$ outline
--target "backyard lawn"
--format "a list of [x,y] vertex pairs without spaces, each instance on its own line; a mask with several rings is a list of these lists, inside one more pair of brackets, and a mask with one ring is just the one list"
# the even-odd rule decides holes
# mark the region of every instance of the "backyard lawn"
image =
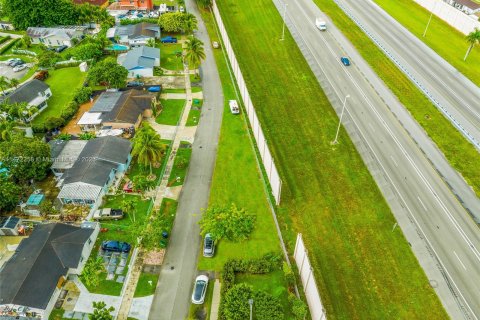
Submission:
[[[341,140],[338,148],[332,148],[330,142],[335,132],[338,118],[288,31],[284,42],[278,43],[279,28],[282,24],[281,17],[270,0],[217,1],[259,117],[283,181],[282,201],[279,210],[280,224],[289,249],[292,253],[296,232],[302,232],[310,257],[324,306],[330,319],[443,319],[448,318],[439,300],[399,228],[392,232],[395,219],[350,139],[343,129],[340,134]],[[230,176],[237,174],[245,175],[251,170],[238,170],[238,166],[228,170]],[[243,184],[238,183],[230,188],[223,185],[221,189],[232,190]],[[212,194],[220,185],[214,179],[212,187]],[[221,257],[223,243],[220,242],[218,253]],[[230,152],[232,158],[242,156],[235,152]],[[229,199],[229,194],[224,192],[223,197]],[[218,161],[217,168],[225,163]],[[222,150],[220,145],[219,158]]]
[[186,100],[182,99],[161,99],[161,103],[163,107],[163,109],[159,116],[157,116],[156,121],[157,123],[167,125],[177,125],[185,105]]
[[62,111],[68,104],[72,100],[75,93],[75,89],[79,88],[83,83],[87,73],[80,72],[79,67],[70,67],[68,68],[63,68],[55,70],[49,70],[49,76],[45,82],[51,87],[52,95],[48,101],[48,107],[33,120],[33,124],[41,123],[50,116],[60,117]]

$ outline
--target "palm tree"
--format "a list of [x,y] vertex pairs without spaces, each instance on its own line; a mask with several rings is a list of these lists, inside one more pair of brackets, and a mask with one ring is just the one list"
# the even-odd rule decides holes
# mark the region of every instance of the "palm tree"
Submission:
[[132,156],[136,157],[139,164],[145,166],[150,165],[150,176],[152,176],[152,162],[159,162],[163,155],[165,150],[165,147],[161,140],[160,135],[155,132],[148,124],[144,124],[144,125],[137,133],[133,141]]
[[480,29],[476,28],[466,36],[466,39],[469,44],[470,44],[468,49],[464,58],[464,60],[465,62],[470,52],[473,48],[475,45],[480,43]]
[[3,76],[0,76],[0,88],[2,91],[3,94],[5,89],[7,86],[8,88],[9,83],[10,83],[7,77]]
[[133,218],[133,222],[137,221],[136,220],[135,212],[136,202],[137,201],[132,198],[126,198],[128,199],[123,199],[121,206],[123,211],[129,214],[132,214]]
[[15,123],[6,119],[2,119],[0,123],[0,141],[10,141],[11,138],[13,134],[13,130],[15,125]]
[[195,29],[197,29],[198,22],[196,18],[193,14],[189,13],[188,13],[184,15],[183,20],[183,28],[184,32],[188,34],[192,33]]
[[151,47],[155,48],[156,46],[155,39],[153,38],[151,38],[147,40],[146,45],[149,47]]
[[12,86],[16,88],[17,88],[20,83],[21,82],[17,79],[15,78],[11,78],[9,82],[10,86]]
[[193,37],[195,36],[190,36],[187,41],[186,44],[186,54],[185,56],[189,65],[197,69],[201,62],[201,60],[204,60],[206,56],[205,55],[203,46],[203,42],[197,38]]

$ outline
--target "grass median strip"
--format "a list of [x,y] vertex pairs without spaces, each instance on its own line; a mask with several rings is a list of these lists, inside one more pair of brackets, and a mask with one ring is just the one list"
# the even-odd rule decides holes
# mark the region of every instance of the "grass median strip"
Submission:
[[306,243],[324,304],[330,319],[384,319],[391,318],[418,319],[441,319],[447,316],[411,250],[400,229],[392,230],[395,220],[371,176],[344,130],[341,131],[340,145],[333,149],[330,143],[334,136],[338,118],[321,89],[290,34],[286,35],[285,41],[279,43],[281,18],[270,0],[260,0],[253,3],[246,0],[231,1],[219,0],[218,4],[262,125],[283,180],[282,204],[279,210],[281,228],[292,252],[296,232],[302,232]]
[[[343,12],[332,0],[314,0],[321,9],[332,19],[335,24],[353,44],[362,56],[408,110],[444,154],[449,162],[463,177],[480,198],[480,170],[477,169],[480,162],[480,153],[463,136],[424,95],[383,53]],[[470,56],[471,61],[474,61],[474,56]]]

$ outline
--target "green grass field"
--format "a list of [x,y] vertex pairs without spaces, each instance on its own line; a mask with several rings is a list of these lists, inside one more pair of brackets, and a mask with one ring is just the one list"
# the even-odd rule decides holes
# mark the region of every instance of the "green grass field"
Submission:
[[185,181],[185,178],[188,168],[192,152],[191,145],[187,142],[182,142],[182,144],[189,145],[191,146],[188,148],[179,148],[175,157],[174,164],[171,171],[169,179],[168,186],[176,186],[183,185]]
[[182,45],[178,43],[179,44],[170,44],[158,43],[157,46],[160,50],[161,61],[160,62],[160,66],[165,69],[172,70],[183,70],[182,58],[176,56],[176,52],[182,52]]
[[[415,2],[410,0],[399,0],[395,1],[383,0],[373,0],[395,19],[447,61],[477,85],[480,86],[480,47],[476,46],[471,52],[465,62],[463,59],[469,45],[465,38],[465,35],[457,30],[441,19],[434,15],[428,29],[426,36],[422,36],[431,13]],[[448,39],[448,45],[446,45],[446,39]]]
[[185,104],[186,100],[182,99],[170,99],[166,100],[161,98],[161,102],[163,109],[159,116],[157,116],[156,121],[157,123],[167,125],[177,125],[178,122]]
[[399,228],[392,232],[395,220],[380,192],[345,131],[341,130],[339,147],[334,148],[329,144],[334,135],[338,119],[289,32],[283,42],[278,41],[282,21],[271,1],[261,0],[254,2],[243,0],[236,1],[220,0],[218,4],[231,39],[251,95],[283,181],[282,203],[279,209],[280,223],[289,247],[292,252],[296,232],[302,232],[314,270],[324,306],[330,319],[443,319],[447,316]]
[[200,121],[201,108],[203,104],[203,100],[197,100],[200,102],[196,103],[194,101],[198,99],[194,99],[191,110],[190,110],[186,124],[186,126],[194,126],[198,125],[199,119]]
[[[159,275],[157,274],[153,274],[141,273],[141,274],[137,283],[136,289],[134,295],[135,299],[137,297],[143,297],[151,295],[153,295],[155,292],[156,285],[158,281]],[[149,283],[150,280],[152,284]]]
[[[214,50],[218,70],[222,83],[225,102],[223,118],[214,174],[212,182],[209,205],[228,205],[235,202],[239,207],[245,207],[249,213],[255,213],[257,218],[254,230],[249,240],[244,242],[234,243],[222,240],[217,246],[215,256],[211,258],[205,258],[200,254],[198,269],[203,270],[213,270],[220,271],[227,260],[237,258],[244,258],[249,259],[262,257],[266,253],[280,250],[279,241],[276,232],[271,212],[269,208],[252,147],[248,135],[248,129],[245,124],[244,115],[235,116],[230,113],[227,100],[236,98],[234,90],[222,52],[218,50]],[[212,41],[219,41],[215,32],[212,17],[204,12],[203,17],[208,29]]]
[[[375,45],[336,5],[332,0],[315,0],[319,7],[333,20],[335,24],[354,45],[364,58],[409,111],[443,153],[449,162],[464,178],[472,187],[480,198],[480,170],[477,169],[480,162],[480,155],[473,145],[466,140],[463,136],[419,90]],[[480,63],[473,67],[475,60],[480,61],[480,48],[474,48],[467,64],[474,70],[478,68],[477,76],[480,77]],[[447,32],[444,36],[452,39],[453,46],[461,46],[461,36],[451,36]],[[418,14],[418,9],[412,11],[412,15]],[[451,32],[450,27],[444,27]],[[411,23],[419,28],[418,24]],[[393,6],[393,2],[387,2]],[[478,55],[474,54],[475,50]],[[451,50],[447,48],[443,50]],[[463,57],[464,51],[461,55]]]
[[49,85],[52,92],[52,96],[48,101],[48,107],[36,117],[32,120],[33,124],[41,123],[49,117],[60,117],[62,111],[73,98],[76,89],[81,86],[86,76],[86,73],[81,73],[78,67],[72,67],[68,68],[63,68],[49,71],[49,78],[44,82]]

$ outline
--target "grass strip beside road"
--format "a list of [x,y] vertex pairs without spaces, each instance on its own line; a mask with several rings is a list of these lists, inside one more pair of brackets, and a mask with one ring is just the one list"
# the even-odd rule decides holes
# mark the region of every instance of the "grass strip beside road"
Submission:
[[324,306],[330,319],[441,319],[448,318],[434,291],[399,228],[392,232],[395,219],[375,183],[345,131],[341,130],[339,147],[332,148],[330,142],[334,137],[338,118],[291,36],[288,32],[284,42],[279,42],[282,19],[270,0],[261,0],[254,2],[243,0],[232,1],[218,0],[218,4],[262,125],[283,181],[282,203],[279,209],[280,224],[289,248],[292,253],[296,232],[302,232],[310,257]]
[[[398,0],[394,1],[386,0],[374,0],[374,2],[412,33],[420,40],[426,44],[438,54],[478,86],[480,86],[480,49],[478,45],[471,51],[466,61],[463,60],[465,54],[469,45],[464,34],[454,28],[437,16],[433,15],[425,37],[422,36],[430,16],[430,11],[411,0]],[[446,45],[446,39],[448,39],[448,45]]]
[[[458,171],[472,188],[478,197],[480,197],[480,171],[478,167],[480,160],[480,154],[471,143],[467,141],[464,137],[425,96],[384,54],[362,31],[354,22],[350,20],[338,6],[331,0],[314,0],[322,11],[326,13],[356,48],[362,56],[400,101],[408,110],[442,152],[451,165]],[[476,60],[480,61],[480,53]],[[475,55],[470,57],[474,61]],[[480,69],[480,62],[477,67]],[[480,70],[477,75],[480,77]]]

